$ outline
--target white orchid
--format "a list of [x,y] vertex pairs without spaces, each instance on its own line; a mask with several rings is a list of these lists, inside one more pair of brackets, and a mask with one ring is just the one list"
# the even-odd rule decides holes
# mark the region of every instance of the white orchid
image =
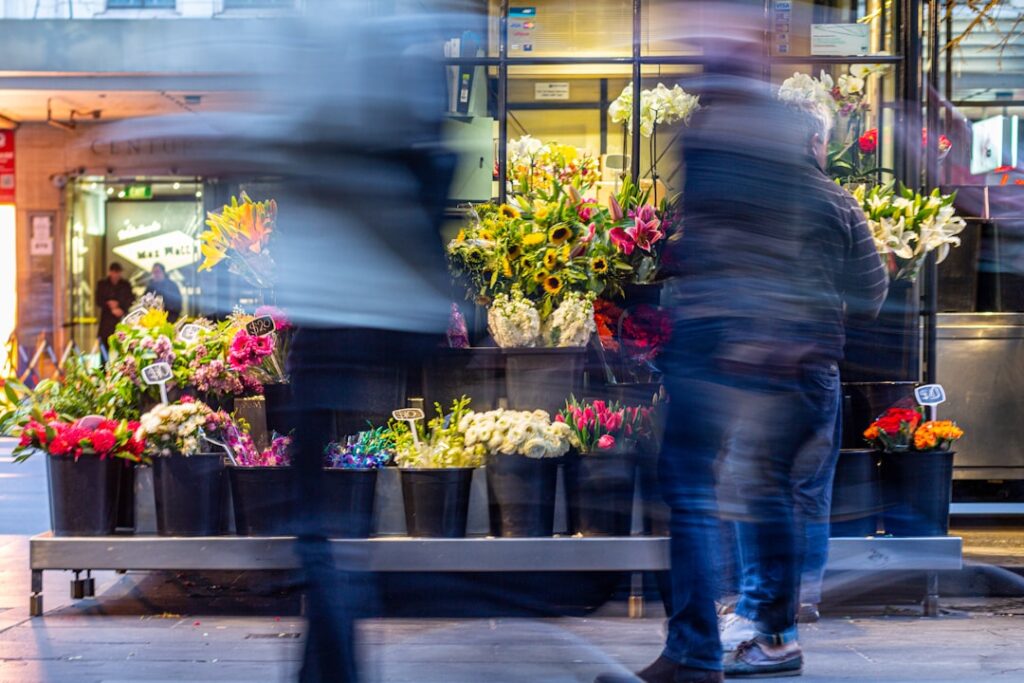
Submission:
[[[640,132],[643,137],[651,137],[657,125],[668,125],[681,121],[688,124],[692,114],[700,108],[698,96],[687,93],[678,85],[669,88],[660,82],[655,88],[642,90],[640,94]],[[633,84],[628,84],[619,95],[609,106],[608,112],[612,122],[623,124],[632,129],[633,97]]]
[[519,138],[509,141],[507,147],[508,155],[510,159],[518,160],[519,159],[531,159],[535,157],[540,153],[545,145],[539,140],[529,135],[525,135]]

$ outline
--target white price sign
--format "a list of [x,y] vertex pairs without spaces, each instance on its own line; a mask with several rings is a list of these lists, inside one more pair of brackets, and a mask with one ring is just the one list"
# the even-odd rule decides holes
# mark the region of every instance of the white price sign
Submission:
[[141,368],[141,375],[145,383],[151,385],[158,385],[160,389],[161,401],[164,405],[168,403],[166,384],[173,376],[171,366],[165,362],[158,362]]

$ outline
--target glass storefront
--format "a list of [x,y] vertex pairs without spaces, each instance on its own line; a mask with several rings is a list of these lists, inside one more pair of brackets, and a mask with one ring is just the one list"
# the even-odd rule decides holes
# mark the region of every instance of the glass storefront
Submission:
[[84,352],[94,348],[97,335],[97,310],[94,299],[96,284],[107,275],[108,267],[115,262],[121,264],[136,296],[141,296],[150,280],[150,274],[155,264],[163,265],[170,280],[176,284],[182,295],[183,314],[195,313],[202,289],[197,271],[200,255],[196,239],[204,220],[203,182],[195,178],[136,178],[129,181],[99,177],[83,177],[68,186],[68,218],[65,238],[67,277],[64,298],[65,324],[69,329],[69,338]]

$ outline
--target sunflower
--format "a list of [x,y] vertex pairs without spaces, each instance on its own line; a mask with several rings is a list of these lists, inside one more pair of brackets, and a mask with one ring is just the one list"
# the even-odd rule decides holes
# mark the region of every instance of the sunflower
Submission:
[[556,275],[548,275],[543,281],[543,286],[546,292],[550,294],[557,294],[562,288],[563,284],[561,278]]
[[553,249],[547,249],[544,256],[543,262],[546,269],[550,271],[556,267],[558,263],[558,252]]
[[502,204],[499,208],[499,212],[502,217],[509,219],[516,219],[520,217],[520,212],[515,208],[507,204]]
[[545,271],[542,270],[537,272],[533,276],[533,278],[536,283],[543,283],[549,274]]
[[514,260],[518,259],[522,252],[521,246],[517,244],[513,244],[508,246],[507,250],[507,254],[508,258]]
[[479,239],[487,241],[494,241],[494,233],[489,230],[483,229],[478,234]]
[[466,239],[466,233],[465,229],[460,229],[455,241],[458,243],[463,243]]
[[571,229],[566,224],[560,224],[552,227],[548,234],[548,240],[555,245],[559,245],[567,241],[572,235]]
[[524,236],[522,240],[523,245],[529,247],[538,245],[542,243],[546,240],[546,234],[537,232],[539,233],[531,233]]
[[609,266],[606,257],[598,256],[591,259],[590,264],[591,270],[595,273],[603,273],[607,272]]

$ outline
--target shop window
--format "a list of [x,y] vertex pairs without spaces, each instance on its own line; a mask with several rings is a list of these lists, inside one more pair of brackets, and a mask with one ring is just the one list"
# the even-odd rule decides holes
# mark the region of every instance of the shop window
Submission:
[[107,0],[107,9],[176,9],[176,0]]

